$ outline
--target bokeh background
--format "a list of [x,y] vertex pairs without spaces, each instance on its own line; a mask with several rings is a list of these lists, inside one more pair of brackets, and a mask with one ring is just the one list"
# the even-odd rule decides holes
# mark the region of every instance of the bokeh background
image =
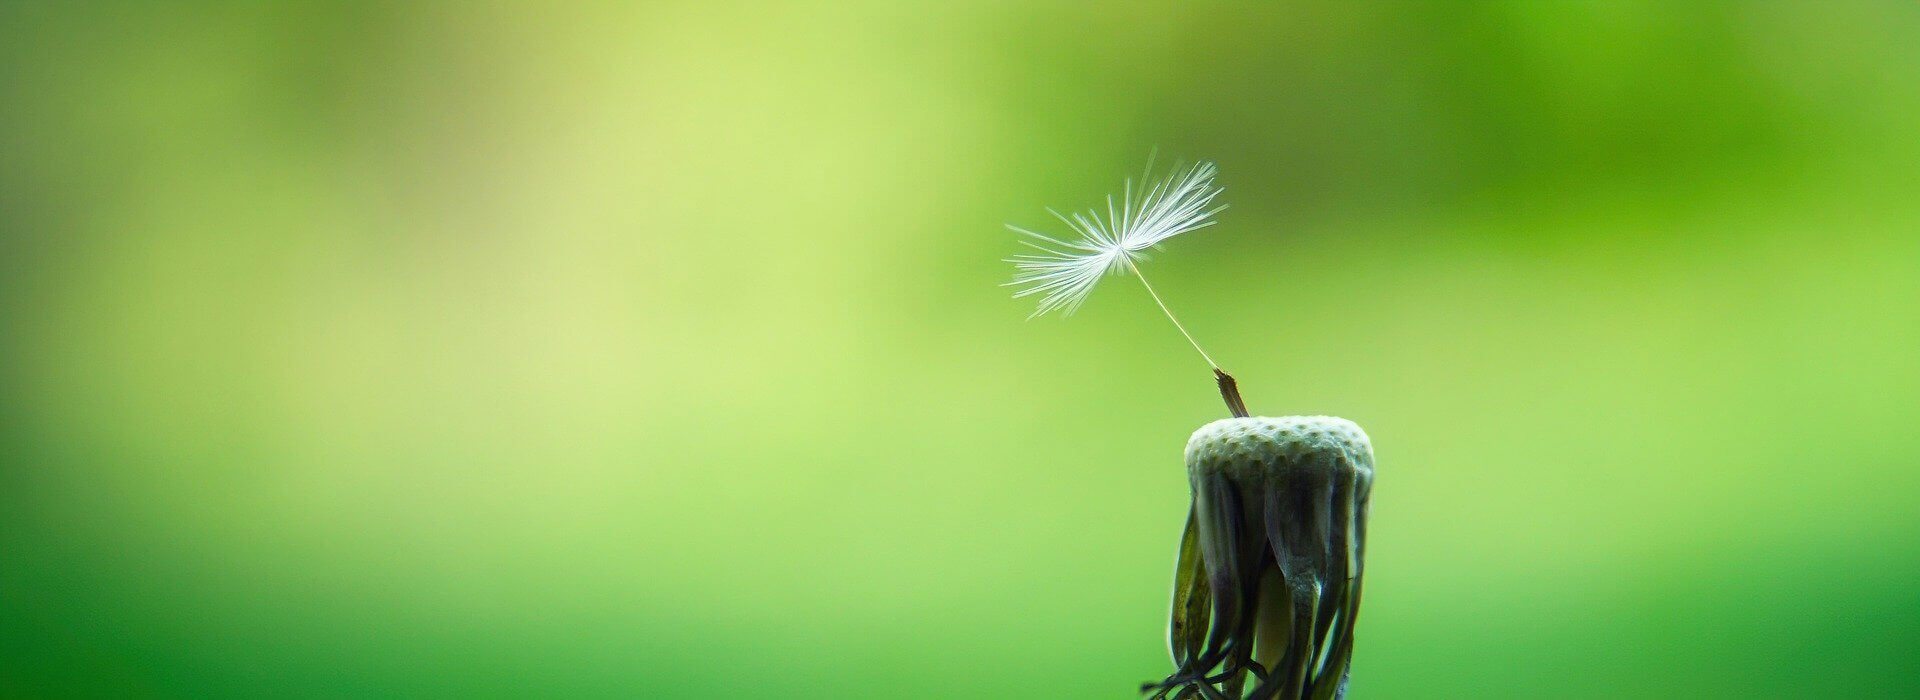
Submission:
[[1163,632],[1174,545],[1188,501],[1180,451],[1190,430],[1224,413],[1203,365],[1131,280],[1108,282],[1076,317],[1024,320],[1032,305],[1007,297],[1012,222],[1046,227],[1044,208],[1094,205],[1158,148],[1162,160],[1216,159],[1232,206],[1217,227],[1173,241],[1147,272],[1213,354],[1239,376],[1256,413],[1338,413],[1372,432],[1381,464],[1353,694],[1362,698],[1908,698],[1920,688],[1920,7],[1909,2],[1093,3],[701,2],[671,3],[4,3],[0,22],[0,694],[21,697],[493,696],[703,698],[1122,698],[1168,669]]

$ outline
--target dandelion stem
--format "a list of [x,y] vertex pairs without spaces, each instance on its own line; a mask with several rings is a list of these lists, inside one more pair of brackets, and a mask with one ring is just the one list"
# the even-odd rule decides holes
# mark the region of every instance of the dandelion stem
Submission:
[[1128,256],[1124,258],[1128,267],[1140,281],[1163,312],[1194,348],[1212,368],[1223,399],[1234,417],[1246,417],[1250,415],[1239,393],[1236,380],[1221,368],[1199,344],[1160,297],[1131,258]]

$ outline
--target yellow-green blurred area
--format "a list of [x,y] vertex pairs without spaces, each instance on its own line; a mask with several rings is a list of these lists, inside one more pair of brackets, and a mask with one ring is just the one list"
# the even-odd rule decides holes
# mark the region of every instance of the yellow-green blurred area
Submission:
[[1225,413],[1205,367],[1133,279],[1109,279],[1075,317],[1026,320],[1032,301],[1009,298],[1011,222],[1061,234],[1044,209],[1094,206],[1147,160],[1216,159],[1230,205],[1218,226],[1174,240],[1143,269],[1212,355],[1237,375],[1256,414],[1341,414],[1371,432],[1379,462],[1353,698],[1908,698],[1920,693],[1920,20],[1913,2],[702,3],[7,3],[0,7],[0,695],[134,697],[1124,698],[1170,669],[1164,638],[1173,555],[1189,496],[1180,454],[1189,431]]

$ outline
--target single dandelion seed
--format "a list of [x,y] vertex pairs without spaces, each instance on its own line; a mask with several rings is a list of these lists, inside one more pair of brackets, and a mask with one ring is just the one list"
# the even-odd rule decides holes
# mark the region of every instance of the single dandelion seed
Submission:
[[1137,191],[1133,179],[1124,182],[1118,208],[1112,194],[1106,198],[1105,216],[1096,208],[1067,215],[1047,209],[1078,237],[1072,240],[1062,240],[1009,223],[1008,228],[1030,238],[1019,242],[1040,252],[1009,257],[1017,272],[1007,286],[1019,287],[1014,297],[1040,296],[1032,318],[1057,310],[1066,316],[1075,312],[1105,275],[1133,273],[1173,325],[1211,367],[1223,397],[1234,416],[1248,416],[1234,379],[1220,367],[1183,325],[1140,270],[1138,262],[1147,259],[1146,250],[1156,249],[1171,237],[1215,225],[1214,215],[1227,207],[1215,202],[1224,189],[1215,185],[1216,165],[1203,161],[1184,168],[1176,167],[1163,180],[1153,181],[1151,158]]

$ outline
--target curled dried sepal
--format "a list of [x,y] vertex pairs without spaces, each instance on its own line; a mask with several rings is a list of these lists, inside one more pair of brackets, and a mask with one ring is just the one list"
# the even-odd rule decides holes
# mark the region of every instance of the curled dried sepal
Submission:
[[1174,585],[1171,617],[1169,629],[1169,647],[1176,666],[1186,664],[1201,652],[1208,630],[1208,609],[1211,603],[1204,561],[1199,550],[1195,510],[1191,507],[1179,550]]
[[1337,699],[1344,694],[1358,605],[1367,512],[1374,460],[1366,434],[1350,421],[1327,417],[1231,418],[1203,426],[1188,443],[1187,460],[1194,499],[1176,570],[1170,640],[1176,671],[1161,682],[1145,686],[1155,699],[1191,697],[1239,699],[1250,679],[1254,687],[1243,696],[1260,700]]

